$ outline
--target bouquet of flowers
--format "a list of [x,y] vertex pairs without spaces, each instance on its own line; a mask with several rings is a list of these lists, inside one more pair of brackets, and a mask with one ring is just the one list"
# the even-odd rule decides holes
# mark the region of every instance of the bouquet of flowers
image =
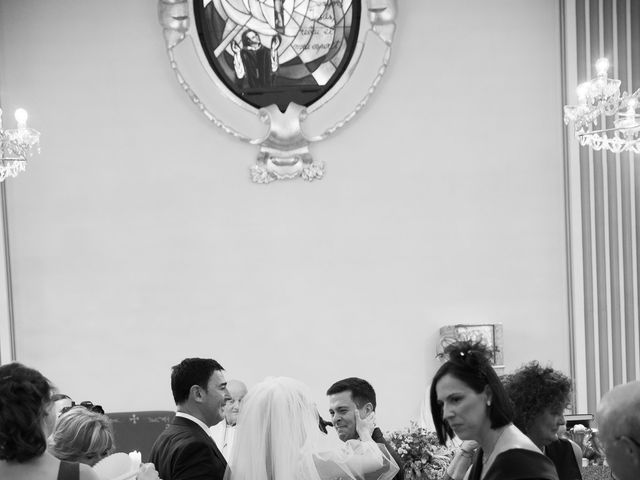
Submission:
[[385,437],[389,443],[397,452],[404,464],[404,480],[439,480],[444,476],[447,467],[453,456],[453,450],[439,444],[436,434],[418,426],[416,422],[411,422],[410,426],[404,429],[388,432]]

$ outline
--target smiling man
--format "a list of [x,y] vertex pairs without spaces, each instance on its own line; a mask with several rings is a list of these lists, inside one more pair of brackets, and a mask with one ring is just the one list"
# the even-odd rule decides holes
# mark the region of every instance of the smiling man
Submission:
[[[360,415],[362,419],[376,410],[376,394],[370,383],[365,380],[355,377],[350,377],[334,383],[327,391],[329,402],[329,411],[332,423],[340,439],[345,441],[359,438],[356,429],[356,415]],[[384,438],[380,428],[376,427],[373,431],[372,438],[375,442],[385,446],[397,464],[400,469],[393,480],[402,480],[404,476],[403,465],[399,456]]]
[[229,398],[222,366],[213,359],[188,358],[172,368],[171,383],[172,392],[178,410],[173,421],[157,439],[152,448],[150,459],[154,464],[162,480],[223,480],[227,462],[210,435],[209,427],[222,420],[222,409]]

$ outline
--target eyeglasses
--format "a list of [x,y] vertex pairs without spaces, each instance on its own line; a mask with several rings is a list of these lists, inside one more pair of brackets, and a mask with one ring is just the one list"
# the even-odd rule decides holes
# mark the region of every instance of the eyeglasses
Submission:
[[90,401],[84,401],[77,404],[72,400],[72,405],[65,407],[61,409],[59,415],[61,415],[76,407],[81,407],[85,408],[90,411],[102,414],[105,414],[105,412],[101,405],[95,405]]

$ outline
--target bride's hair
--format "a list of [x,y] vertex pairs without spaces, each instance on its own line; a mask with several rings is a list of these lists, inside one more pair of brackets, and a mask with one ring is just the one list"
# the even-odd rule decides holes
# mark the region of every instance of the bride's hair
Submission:
[[270,377],[251,388],[243,400],[242,408],[239,415],[230,466],[231,478],[235,480],[296,480],[299,475],[300,464],[298,460],[305,447],[313,443],[323,434],[318,427],[318,414],[307,388],[302,382],[286,377]]

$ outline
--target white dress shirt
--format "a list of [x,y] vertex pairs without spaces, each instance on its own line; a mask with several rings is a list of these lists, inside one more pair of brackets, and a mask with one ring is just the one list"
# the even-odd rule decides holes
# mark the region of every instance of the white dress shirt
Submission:
[[228,425],[224,418],[222,421],[213,426],[209,430],[211,436],[227,461],[228,462],[230,461],[236,427],[234,426]]

